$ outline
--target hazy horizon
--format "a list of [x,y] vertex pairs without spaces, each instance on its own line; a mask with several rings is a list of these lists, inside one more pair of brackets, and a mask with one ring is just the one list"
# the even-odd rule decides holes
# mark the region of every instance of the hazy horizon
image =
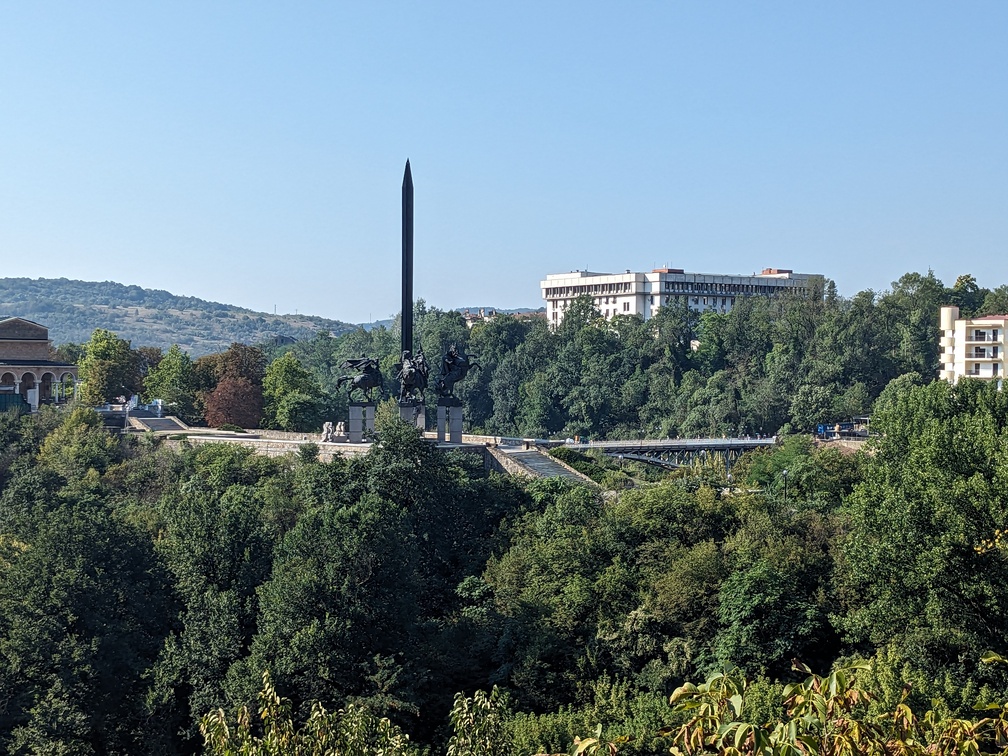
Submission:
[[809,5],[773,2],[750,6],[688,4],[516,3],[506,7],[302,4],[293,9],[262,5],[176,3],[80,5],[57,2],[0,8],[0,89],[13,106],[0,122],[0,243],[6,276],[110,280],[272,312],[305,312],[348,322],[371,322],[399,311],[400,188],[405,160],[410,158],[416,193],[416,296],[447,310],[478,300],[512,308],[541,306],[538,283],[546,274],[571,270],[647,270],[665,264],[695,272],[744,273],[773,266],[826,275],[847,296],[864,289],[884,290],[904,272],[933,270],[947,285],[966,272],[990,289],[1008,281],[1008,158],[1005,50],[1008,46],[1008,6],[997,2]]

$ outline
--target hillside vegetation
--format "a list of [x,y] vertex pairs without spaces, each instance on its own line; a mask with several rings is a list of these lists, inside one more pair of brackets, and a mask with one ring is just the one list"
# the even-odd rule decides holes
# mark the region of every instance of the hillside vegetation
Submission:
[[109,282],[91,282],[63,279],[2,278],[0,282],[0,317],[18,316],[47,325],[54,344],[86,342],[95,328],[107,329],[132,342],[134,346],[145,345],[166,348],[176,343],[194,356],[225,350],[231,343],[261,343],[273,341],[278,335],[300,339],[323,331],[338,335],[352,329],[349,324],[314,316],[298,315],[273,315],[192,297],[178,296],[162,290],[155,290]]
[[[415,303],[415,336],[433,358],[454,343],[482,364],[458,390],[469,424],[497,432],[611,437],[780,433],[780,444],[742,456],[730,469],[713,454],[691,467],[645,475],[585,454],[565,458],[603,485],[497,476],[475,454],[441,451],[400,420],[393,398],[377,404],[375,444],[364,454],[321,462],[318,445],[307,443],[285,459],[259,456],[242,447],[109,435],[88,406],[133,393],[162,400],[173,415],[210,425],[317,432],[323,421],[345,419],[348,396],[335,383],[346,358],[367,355],[379,361],[393,397],[398,325],[263,347],[238,344],[194,360],[181,349],[136,348],[101,328],[79,350],[82,406],[0,416],[0,752],[17,754],[319,754],[408,756],[570,753],[651,756],[661,753],[780,756],[860,754],[1008,754],[1008,508],[1008,394],[991,381],[937,382],[939,307],[951,301],[967,314],[1008,311],[1008,286],[985,291],[967,274],[948,288],[932,274],[907,273],[888,292],[839,297],[831,284],[807,297],[745,298],[724,314],[666,305],[652,318],[602,318],[590,299],[576,299],[555,331],[539,319],[498,318],[467,328],[460,314]],[[874,438],[851,455],[788,431],[813,428],[818,419],[870,413]]]
[[[967,316],[1008,311],[1008,285],[991,290],[979,287],[971,275],[960,276],[950,288],[931,273],[907,273],[881,294],[868,290],[846,299],[829,283],[805,296],[743,298],[727,313],[691,311],[681,303],[664,304],[648,321],[627,314],[605,319],[590,298],[573,301],[560,328],[550,329],[544,318],[499,317],[468,327],[461,313],[437,309],[418,299],[414,308],[415,339],[437,370],[445,350],[453,344],[473,356],[479,366],[456,388],[469,429],[495,435],[533,437],[647,438],[771,434],[813,430],[818,423],[870,414],[876,399],[892,379],[910,374],[923,384],[938,375],[939,307],[952,302]],[[379,362],[387,395],[398,396],[399,325],[396,319],[390,328],[356,328],[334,336],[322,330],[293,344],[260,343],[254,360],[222,350],[191,360],[185,340],[161,368],[162,351],[123,342],[124,331],[98,330],[84,347],[95,359],[82,359],[78,350],[61,349],[62,358],[80,363],[89,398],[97,403],[134,393],[167,401],[190,422],[211,422],[203,413],[212,405],[239,410],[242,418],[211,413],[222,422],[241,425],[255,418],[285,430],[318,430],[324,422],[346,419],[348,395],[338,384],[348,361],[365,355]],[[436,392],[427,391],[427,416],[435,416]],[[225,376],[248,381],[238,392]]]

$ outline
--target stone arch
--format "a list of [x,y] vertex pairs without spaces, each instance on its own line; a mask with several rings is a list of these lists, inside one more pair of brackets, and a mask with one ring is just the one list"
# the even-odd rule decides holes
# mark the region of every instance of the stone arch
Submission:
[[25,370],[21,373],[20,380],[20,387],[19,392],[23,398],[27,401],[27,392],[29,389],[36,388],[38,384],[38,378],[32,370]]
[[63,371],[60,376],[60,401],[64,401],[72,398],[76,396],[77,384],[78,377],[76,372],[70,371]]
[[9,392],[13,393],[17,379],[13,372],[7,371],[0,374],[0,391]]
[[39,388],[39,403],[52,401],[54,397],[53,392],[53,385],[56,381],[56,377],[54,373],[47,371],[42,373]]

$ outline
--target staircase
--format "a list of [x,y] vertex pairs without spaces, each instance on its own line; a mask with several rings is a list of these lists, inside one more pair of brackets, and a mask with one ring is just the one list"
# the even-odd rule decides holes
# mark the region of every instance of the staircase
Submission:
[[561,477],[582,484],[595,485],[594,481],[562,464],[552,457],[534,448],[512,447],[502,446],[498,449],[506,454],[510,459],[520,464],[531,476],[544,478]]

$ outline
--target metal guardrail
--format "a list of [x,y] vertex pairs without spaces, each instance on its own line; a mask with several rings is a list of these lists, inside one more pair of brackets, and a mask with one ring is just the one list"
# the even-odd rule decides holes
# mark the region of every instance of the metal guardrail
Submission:
[[617,441],[599,441],[580,444],[567,444],[567,448],[580,452],[597,451],[609,457],[616,457],[669,467],[679,467],[693,464],[698,460],[720,458],[728,470],[742,454],[756,449],[772,447],[776,444],[776,437],[768,438],[712,438],[690,439],[664,439]]
[[491,443],[502,446],[554,447],[563,446],[578,451],[597,449],[607,453],[618,450],[647,453],[665,450],[698,450],[702,449],[723,450],[745,450],[776,445],[776,437],[760,438],[712,438],[690,439],[659,439],[608,441],[593,441],[582,443],[547,439],[464,434],[463,438],[466,443]]
[[629,453],[652,453],[662,451],[688,451],[704,449],[711,450],[743,450],[775,446],[776,438],[721,438],[633,440],[625,441],[594,441],[586,443],[567,443],[566,447],[576,451],[600,450],[607,454],[622,451]]

